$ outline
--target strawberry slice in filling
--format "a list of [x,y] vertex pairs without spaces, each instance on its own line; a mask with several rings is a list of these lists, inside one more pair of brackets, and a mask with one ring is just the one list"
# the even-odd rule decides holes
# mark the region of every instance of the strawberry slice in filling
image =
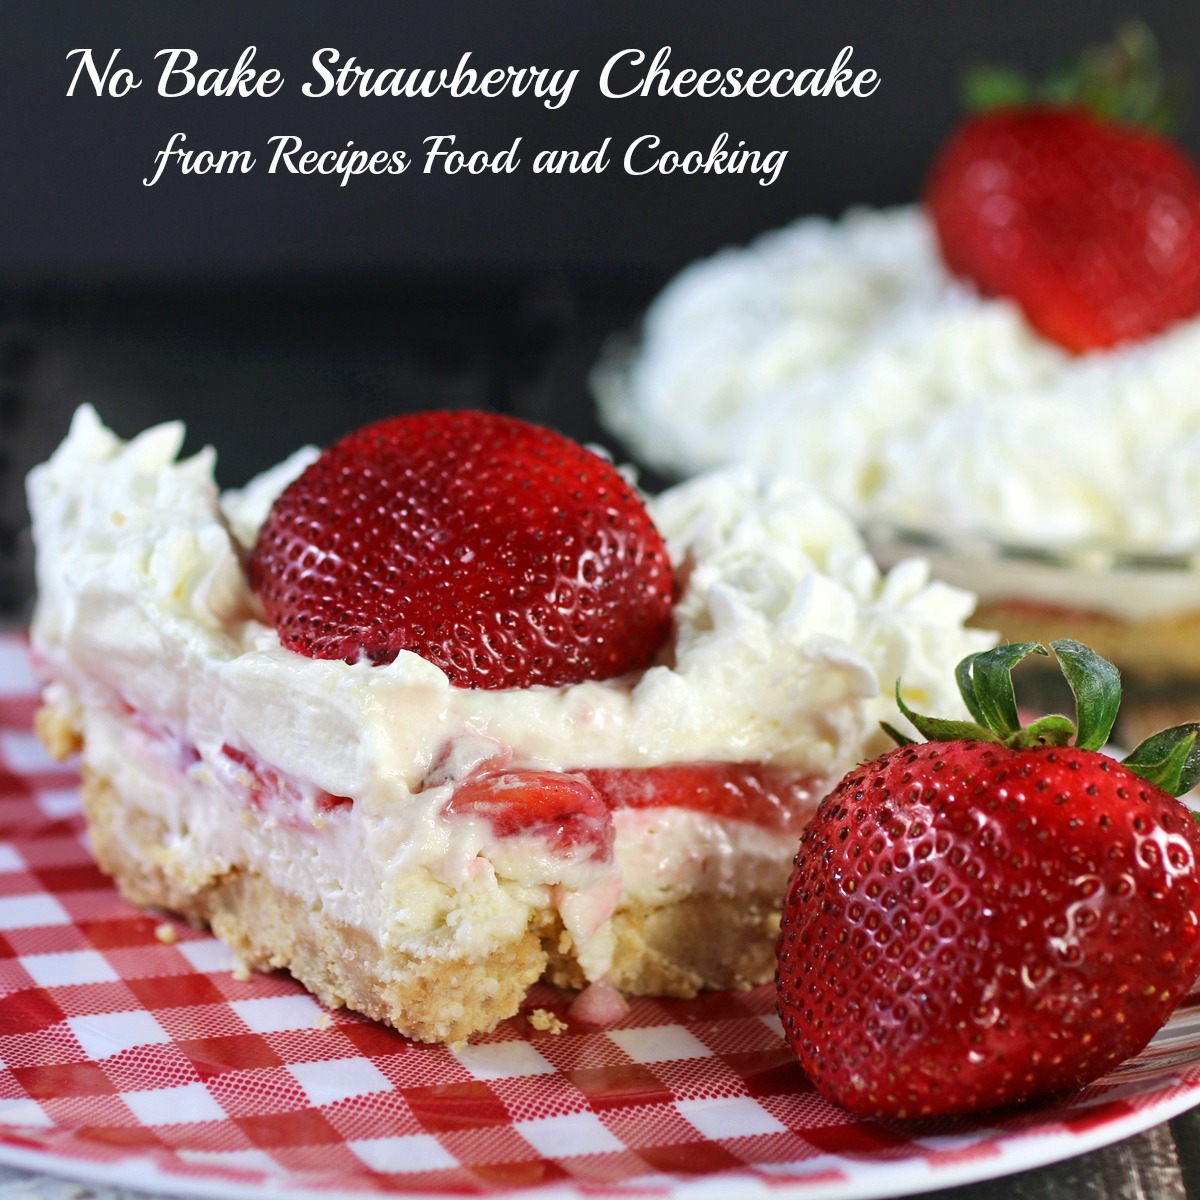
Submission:
[[453,793],[444,810],[447,814],[481,816],[487,820],[498,839],[526,834],[544,839],[556,852],[591,847],[595,857],[602,861],[611,860],[614,834],[609,808],[595,788],[581,775],[535,770],[501,770],[468,777]]
[[810,817],[819,795],[815,778],[801,772],[755,763],[701,763],[637,768],[595,768],[581,772],[598,791],[609,809],[679,807],[729,820],[748,822],[774,832],[799,834]]
[[[299,787],[244,750],[226,743],[221,746],[221,754],[245,773],[240,781],[245,788],[250,805],[260,811],[269,803],[281,804],[286,808],[299,811],[303,802],[303,793]],[[353,799],[318,790],[313,798],[316,809],[321,814],[352,806]]]
[[[457,785],[441,811],[448,816],[485,818],[498,840],[527,835],[543,840],[552,851],[604,863],[613,861],[615,834],[613,815],[617,811],[676,808],[757,827],[769,833],[798,836],[810,818],[822,793],[817,778],[803,772],[756,763],[705,762],[633,768],[585,768],[570,772],[508,768],[491,759]],[[227,743],[221,746],[221,755],[241,772],[240,782],[249,805],[260,812],[269,805],[297,817],[303,806],[302,788],[249,753]],[[312,799],[317,814],[352,807],[352,799],[317,790]]]
[[803,773],[759,764],[695,763],[639,768],[591,768],[569,773],[532,770],[492,770],[473,775],[457,787],[444,809],[447,814],[483,816],[500,839],[526,833],[546,839],[557,850],[593,846],[599,859],[610,859],[614,835],[611,814],[617,810],[677,807],[723,819],[744,822],[781,834],[798,834],[811,815],[817,798],[816,779]]

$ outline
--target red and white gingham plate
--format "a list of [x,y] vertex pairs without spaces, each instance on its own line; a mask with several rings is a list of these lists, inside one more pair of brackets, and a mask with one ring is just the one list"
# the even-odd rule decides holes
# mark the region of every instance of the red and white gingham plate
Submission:
[[[856,1120],[816,1095],[782,1040],[770,988],[681,1002],[638,1000],[623,1025],[603,1031],[536,1032],[521,1015],[459,1052],[411,1044],[390,1030],[344,1011],[330,1014],[286,976],[234,977],[229,952],[213,939],[177,923],[173,945],[155,935],[163,920],[125,904],[92,862],[85,846],[74,771],[49,762],[30,731],[37,689],[19,637],[0,637],[0,1161],[95,1182],[195,1195],[375,1193],[430,1196],[499,1194],[549,1200],[586,1196],[700,1195],[849,1198],[894,1195],[1003,1175],[1119,1140],[1200,1103],[1200,994],[1192,996],[1143,1054],[1063,1105],[988,1119],[883,1124]],[[564,996],[539,988],[528,1004],[564,1014]]]

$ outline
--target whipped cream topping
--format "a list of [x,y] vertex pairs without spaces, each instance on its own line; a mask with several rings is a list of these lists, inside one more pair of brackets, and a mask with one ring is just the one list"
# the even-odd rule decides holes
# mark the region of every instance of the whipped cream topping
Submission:
[[1010,300],[983,298],[943,267],[927,217],[917,207],[883,211],[853,211],[837,222],[811,217],[685,269],[648,310],[637,353],[602,364],[594,381],[606,422],[649,464],[684,475],[735,461],[793,472],[843,505],[860,520],[880,519],[904,526],[1069,551],[1101,547],[1141,553],[1200,552],[1200,317],[1145,342],[1075,357],[1038,335]]
[[[303,452],[220,504],[210,450],[178,462],[183,426],[161,425],[124,444],[85,406],[56,454],[29,477],[40,592],[31,637],[57,706],[74,713],[109,771],[146,773],[147,750],[120,749],[130,711],[153,721],[161,741],[187,746],[194,759],[184,771],[193,785],[229,789],[227,747],[267,765],[306,795],[352,797],[363,837],[351,856],[362,888],[335,887],[284,842],[264,856],[274,879],[302,895],[320,875],[326,907],[361,925],[378,919],[378,895],[403,896],[413,924],[376,931],[381,940],[419,941],[434,929],[460,946],[480,944],[550,889],[569,895],[558,907],[594,978],[605,970],[603,924],[621,888],[621,863],[552,854],[543,844],[498,847],[486,820],[443,816],[454,786],[489,756],[516,768],[627,767],[693,761],[763,761],[802,770],[827,783],[879,747],[878,720],[900,721],[889,693],[900,676],[910,703],[924,710],[959,713],[952,668],[962,656],[989,643],[986,635],[962,628],[973,598],[929,579],[921,562],[907,562],[881,577],[846,516],[793,481],[761,482],[748,472],[727,472],[674,489],[650,504],[684,584],[675,634],[659,665],[632,676],[565,687],[496,691],[453,689],[440,669],[408,652],[383,666],[306,658],[283,648],[246,585],[238,539],[250,540],[274,498],[310,457]],[[432,887],[440,899],[422,911],[413,888]],[[449,919],[447,906],[469,893],[477,898]],[[202,837],[180,817],[181,837]],[[244,844],[247,830],[239,812],[235,835]]]

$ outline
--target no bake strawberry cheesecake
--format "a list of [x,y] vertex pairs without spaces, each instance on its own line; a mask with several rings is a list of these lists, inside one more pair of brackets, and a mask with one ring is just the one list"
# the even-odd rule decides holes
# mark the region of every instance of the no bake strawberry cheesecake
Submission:
[[[615,350],[595,374],[604,420],[643,461],[679,476],[734,462],[795,472],[851,511],[885,563],[901,554],[928,553],[937,575],[980,594],[979,621],[1014,641],[1080,637],[1142,679],[1200,676],[1200,276],[1200,171],[1179,146],[1130,122],[1159,112],[1127,112],[1111,92],[1086,84],[1129,121],[1102,120],[1076,106],[1049,103],[1037,92],[1016,96],[1006,78],[1005,105],[965,119],[931,167],[920,205],[881,211],[855,209],[839,220],[809,218],[686,268],[650,306],[637,347]],[[1096,60],[1141,99],[1156,94],[1141,74],[1149,48],[1133,37],[1130,62],[1106,52]]]
[[421,1040],[457,1042],[513,1013],[539,977],[602,999],[618,991],[682,996],[769,979],[780,903],[798,834],[822,796],[847,768],[880,748],[879,720],[902,724],[891,689],[902,676],[908,703],[955,710],[954,663],[990,639],[963,626],[973,600],[910,560],[880,575],[847,517],[804,486],[734,470],[710,475],[645,502],[606,460],[548,431],[485,413],[426,414],[377,423],[322,453],[306,449],[238,492],[217,493],[211,450],[181,461],[182,426],[166,424],[123,443],[85,406],[60,449],[29,480],[39,590],[31,645],[47,682],[38,729],[60,755],[81,747],[85,807],[95,856],[135,903],[165,907],[207,924],[252,967],[285,967],[327,1003],[348,1005]]

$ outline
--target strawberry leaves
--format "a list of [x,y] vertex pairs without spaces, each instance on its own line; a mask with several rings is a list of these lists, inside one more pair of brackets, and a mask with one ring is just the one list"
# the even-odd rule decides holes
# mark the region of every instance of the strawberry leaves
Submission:
[[1034,82],[1018,70],[1007,67],[980,66],[968,72],[963,81],[963,104],[970,113],[1020,105],[1068,105],[1086,108],[1097,116],[1166,133],[1176,128],[1183,105],[1184,81],[1179,73],[1165,69],[1159,58],[1157,41],[1148,27],[1140,22],[1128,22],[1119,27],[1113,42],[1085,48],[1078,56],[1052,70],[1042,82]]
[[980,723],[1003,738],[1018,733],[1021,727],[1011,675],[1012,668],[1030,653],[1048,654],[1040,644],[1030,642],[1009,644],[969,656],[959,666],[957,673],[960,690],[969,709]]
[[1060,639],[1052,643],[1061,670],[1075,698],[1077,731],[1074,744],[1082,749],[1099,750],[1108,742],[1119,709],[1121,691],[1120,674],[1116,667],[1081,643],[1072,639]]
[[1200,723],[1190,723],[1159,732],[1149,737],[1123,760],[1123,764],[1131,771],[1173,795],[1180,795],[1200,783],[1200,738]]
[[[1114,665],[1078,641],[1062,638],[1049,644],[1075,699],[1075,720],[1061,714],[1048,714],[1023,727],[1012,680],[1012,669],[1031,654],[1048,655],[1046,647],[1034,642],[1008,644],[968,656],[956,668],[957,683],[973,722],[930,717],[912,711],[902,698],[900,680],[896,685],[896,701],[901,712],[929,742],[979,741],[1019,749],[1040,746],[1073,746],[1079,750],[1098,751],[1108,742],[1118,713],[1121,692],[1120,673]],[[1176,797],[1200,783],[1200,723],[1187,723],[1150,736],[1122,761],[1129,770]],[[912,744],[911,740],[884,722],[883,729],[901,745]]]

